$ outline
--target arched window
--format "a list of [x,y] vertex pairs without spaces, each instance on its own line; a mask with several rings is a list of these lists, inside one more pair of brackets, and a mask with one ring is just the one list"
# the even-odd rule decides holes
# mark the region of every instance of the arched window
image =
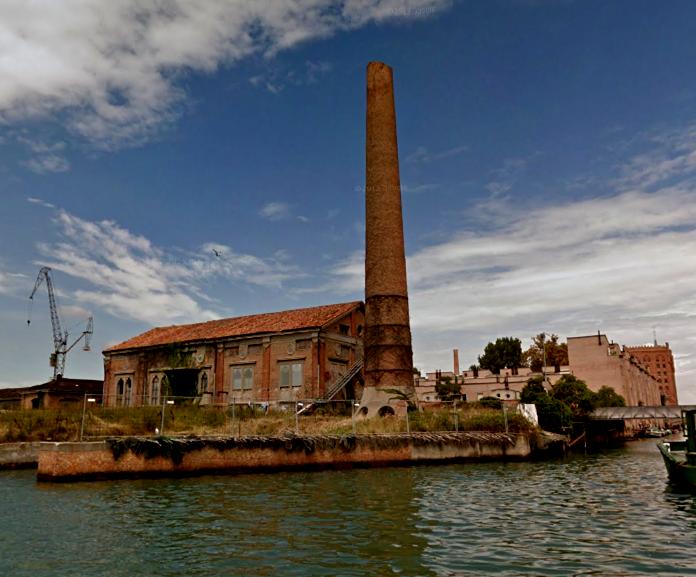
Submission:
[[124,387],[124,381],[121,377],[118,381],[116,389],[116,405],[120,407],[123,403]]
[[131,406],[132,396],[132,382],[130,377],[127,377],[125,383],[125,387],[124,391],[123,402],[124,406]]
[[162,376],[162,377],[160,385],[160,398],[165,395],[165,397],[170,394],[169,386],[169,382],[166,374]]
[[152,380],[151,386],[150,405],[159,405],[160,385],[160,381],[158,376],[154,376]]
[[208,392],[208,377],[207,372],[203,372],[200,379],[200,386],[199,388],[200,394],[204,394]]

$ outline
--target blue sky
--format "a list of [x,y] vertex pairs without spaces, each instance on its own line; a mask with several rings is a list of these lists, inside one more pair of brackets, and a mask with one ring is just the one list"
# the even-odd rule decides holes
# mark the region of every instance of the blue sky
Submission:
[[451,367],[451,348],[459,347],[463,365],[473,363],[487,341],[510,334],[526,341],[541,330],[566,336],[603,332],[623,345],[668,340],[676,355],[681,399],[696,401],[696,337],[692,332],[696,277],[696,9],[691,3],[529,1],[367,0],[170,3],[164,8],[132,0],[111,7],[96,1],[3,2],[0,15],[0,387],[33,384],[51,376],[46,360],[52,347],[46,295],[42,290],[27,327],[27,299],[40,265],[51,265],[65,323],[75,335],[90,312],[95,318],[94,352],[73,351],[67,359],[68,376],[101,377],[101,350],[150,327],[362,298],[365,67],[369,60],[382,60],[394,67],[415,363],[424,370]]

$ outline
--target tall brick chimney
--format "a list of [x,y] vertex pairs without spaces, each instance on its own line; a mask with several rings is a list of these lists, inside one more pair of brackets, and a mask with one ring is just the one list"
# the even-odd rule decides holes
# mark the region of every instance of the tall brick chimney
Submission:
[[460,372],[459,359],[459,352],[457,348],[453,349],[453,369],[455,376],[459,376]]
[[367,69],[366,155],[366,196],[365,319],[364,348],[365,354],[364,372],[366,392],[370,387],[389,388],[413,391],[413,367],[406,270],[396,125],[392,71],[390,67],[380,62],[369,62]]

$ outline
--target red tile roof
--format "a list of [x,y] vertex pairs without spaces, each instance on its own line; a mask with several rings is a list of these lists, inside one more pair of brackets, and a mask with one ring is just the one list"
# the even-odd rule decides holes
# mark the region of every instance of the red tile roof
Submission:
[[320,328],[344,316],[363,303],[359,301],[336,304],[224,319],[185,325],[176,325],[154,328],[119,344],[106,349],[104,353],[137,348],[159,346],[176,343],[211,340],[230,337],[272,333],[302,329]]
[[0,398],[20,397],[22,393],[29,393],[43,390],[56,393],[94,394],[98,394],[102,393],[103,385],[103,380],[85,379],[77,379],[66,377],[59,377],[58,379],[49,381],[38,385],[24,387],[0,389]]

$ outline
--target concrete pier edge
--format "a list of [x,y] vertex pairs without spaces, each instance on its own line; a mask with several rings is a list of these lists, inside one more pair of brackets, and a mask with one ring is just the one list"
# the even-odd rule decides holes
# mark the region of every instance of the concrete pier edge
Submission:
[[[526,433],[507,434],[503,433],[465,432],[461,433],[433,433],[387,434],[309,437],[294,436],[270,438],[224,438],[168,439],[168,442],[195,442],[194,448],[185,450],[177,463],[168,455],[139,454],[127,449],[116,456],[108,441],[61,443],[41,443],[38,454],[37,481],[53,482],[134,478],[195,476],[210,474],[231,474],[285,471],[359,468],[492,461],[518,461],[532,459],[536,445],[536,436]],[[153,442],[153,438],[140,440]]]

